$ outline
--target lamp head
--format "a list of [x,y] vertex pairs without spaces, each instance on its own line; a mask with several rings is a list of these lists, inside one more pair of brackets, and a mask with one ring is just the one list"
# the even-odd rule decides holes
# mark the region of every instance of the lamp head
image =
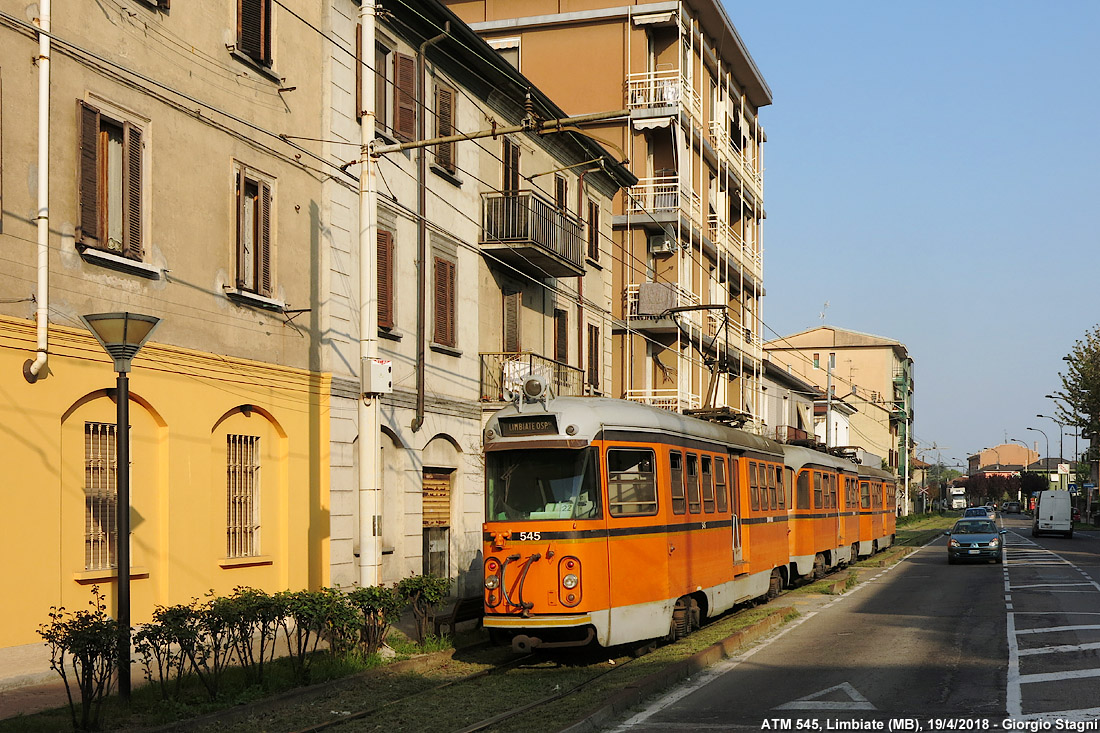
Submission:
[[129,372],[132,359],[144,345],[160,322],[158,317],[126,312],[116,312],[85,315],[80,317],[84,324],[114,361],[115,371],[121,373]]

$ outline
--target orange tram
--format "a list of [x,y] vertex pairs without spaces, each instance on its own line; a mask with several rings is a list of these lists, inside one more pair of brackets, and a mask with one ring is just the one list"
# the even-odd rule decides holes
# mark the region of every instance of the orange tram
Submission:
[[895,531],[896,479],[891,473],[803,447],[790,446],[727,426],[619,399],[564,397],[540,402],[522,398],[490,419],[485,429],[486,517],[484,528],[484,623],[496,640],[519,650],[596,644],[607,646],[685,636],[708,617],[750,600],[771,598],[800,578],[812,578],[891,545]]

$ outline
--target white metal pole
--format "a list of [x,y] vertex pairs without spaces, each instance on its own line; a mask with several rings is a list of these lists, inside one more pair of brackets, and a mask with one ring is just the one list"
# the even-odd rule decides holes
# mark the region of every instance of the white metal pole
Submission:
[[373,67],[376,13],[374,1],[361,2],[359,20],[362,27],[360,57],[367,67],[362,74],[361,101],[361,168],[359,182],[359,280],[360,326],[359,343],[361,378],[360,396],[358,402],[359,534],[359,581],[361,586],[375,586],[381,584],[381,532],[382,512],[380,470],[380,434],[379,395],[364,393],[365,371],[378,354],[377,329],[377,273],[376,269],[377,237],[375,165],[369,149],[374,140],[376,123],[375,96],[376,81]]
[[33,362],[28,361],[24,367],[24,375],[29,382],[36,381],[46,366],[48,350],[49,251],[49,172],[50,166],[49,145],[50,71],[50,43],[51,11],[50,0],[40,0],[38,24],[40,31],[39,37],[38,116],[38,168],[36,221],[37,225],[37,262],[36,357]]

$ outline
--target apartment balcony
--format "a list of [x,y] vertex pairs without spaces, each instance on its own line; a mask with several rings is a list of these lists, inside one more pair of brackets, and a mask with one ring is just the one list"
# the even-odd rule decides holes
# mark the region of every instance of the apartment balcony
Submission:
[[627,78],[627,105],[629,109],[655,109],[671,107],[684,110],[698,122],[702,120],[702,104],[701,99],[688,78],[676,70],[645,72],[629,74]]
[[646,214],[655,215],[659,220],[662,215],[667,218],[671,215],[682,215],[695,222],[703,222],[701,197],[692,190],[689,182],[681,179],[677,174],[639,179],[638,183],[627,191],[626,210],[632,214]]
[[530,352],[508,353],[483,352],[479,354],[480,362],[480,401],[506,401],[510,399],[509,394],[518,392],[528,375],[542,376],[549,386],[552,396],[580,396],[584,394],[584,373],[582,369]]
[[[699,296],[674,283],[644,282],[629,284],[624,291],[623,313],[626,320],[631,321],[630,327],[635,329],[661,333],[673,333],[677,328],[671,318],[662,314],[673,308],[700,305]],[[704,326],[703,311],[685,311],[676,316],[682,321],[698,329]]]
[[757,158],[750,149],[740,148],[736,145],[731,133],[724,120],[712,120],[709,124],[709,131],[708,138],[717,153],[720,162],[729,164],[739,179],[748,186],[753,193],[760,199],[763,195],[763,176]]
[[581,276],[585,273],[583,232],[580,221],[534,191],[524,190],[504,193],[493,192],[483,193],[483,225],[481,235],[481,248],[497,258],[536,278]]
[[776,427],[775,439],[780,442],[785,443],[793,443],[796,441],[805,441],[814,440],[815,436],[811,435],[808,431],[787,425],[788,426],[780,426]]
[[752,242],[746,243],[740,232],[719,216],[712,214],[708,219],[708,238],[714,243],[720,259],[723,253],[732,258],[743,272],[754,278],[759,282],[763,279],[763,268],[762,255],[758,248]]
[[672,389],[633,389],[626,392],[625,399],[679,413],[685,410],[700,409],[701,401],[699,395],[684,390]]

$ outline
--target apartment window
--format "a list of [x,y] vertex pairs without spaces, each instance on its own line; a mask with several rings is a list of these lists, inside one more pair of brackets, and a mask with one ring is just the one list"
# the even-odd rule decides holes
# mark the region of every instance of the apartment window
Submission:
[[820,353],[814,353],[812,359],[813,357],[813,369],[820,369]]
[[600,221],[600,208],[598,203],[594,201],[588,201],[587,230],[587,257],[595,261],[599,259]]
[[512,354],[520,353],[521,348],[520,329],[521,317],[522,293],[518,291],[504,291],[503,296],[503,309],[502,348],[504,352]]
[[568,363],[568,312],[563,309],[554,309],[554,360],[564,363]]
[[85,422],[85,570],[109,569],[117,566],[117,487],[116,424]]
[[228,558],[254,557],[260,554],[260,440],[258,436],[229,434],[227,438],[226,462],[227,468],[227,518],[226,523],[227,541],[226,554]]
[[[451,87],[440,84],[436,86],[435,97],[436,122],[435,137],[446,137],[454,134],[455,101],[455,91]],[[436,146],[435,155],[436,165],[453,174],[456,170],[455,153],[456,147],[455,142],[443,143]]]
[[395,325],[394,314],[394,245],[392,232],[382,229],[378,229],[377,238],[377,277],[378,289],[377,293],[378,303],[377,325],[381,328],[391,328]]
[[94,106],[78,100],[80,119],[79,182],[79,228],[77,239],[82,246],[109,251],[127,258],[140,261],[143,256],[142,197],[143,151],[143,134],[141,128],[131,122],[113,119]]
[[402,141],[410,141],[414,139],[416,131],[416,67],[414,57],[399,53],[394,53],[394,121],[393,130],[395,137]]
[[518,70],[520,67],[520,40],[517,36],[512,38],[498,39],[489,40],[488,43],[492,47],[500,54],[505,61]]
[[434,260],[434,326],[433,339],[437,344],[454,348],[456,344],[455,311],[455,263],[447,259],[436,256]]
[[502,159],[503,163],[502,174],[502,190],[506,192],[517,192],[520,188],[520,146],[508,138],[503,138],[502,147]]
[[600,361],[599,357],[600,349],[600,340],[599,327],[595,325],[589,324],[587,328],[588,338],[588,348],[587,377],[588,383],[593,390],[599,389],[599,379]]
[[273,297],[273,259],[271,231],[272,189],[270,181],[264,179],[258,173],[238,164],[235,173],[237,220],[237,244],[236,281],[237,289],[266,297]]
[[555,174],[555,203],[558,210],[565,213],[568,209],[568,182],[566,178],[560,174]]
[[271,0],[237,0],[237,49],[240,53],[259,64],[268,67],[272,65],[271,35],[272,5]]
[[[376,126],[378,131],[387,132],[391,131],[391,114],[389,101],[391,93],[390,87],[392,74],[390,70],[392,51],[384,45],[376,43],[375,48],[374,66],[375,80],[375,104]],[[366,70],[369,74],[371,70]]]

